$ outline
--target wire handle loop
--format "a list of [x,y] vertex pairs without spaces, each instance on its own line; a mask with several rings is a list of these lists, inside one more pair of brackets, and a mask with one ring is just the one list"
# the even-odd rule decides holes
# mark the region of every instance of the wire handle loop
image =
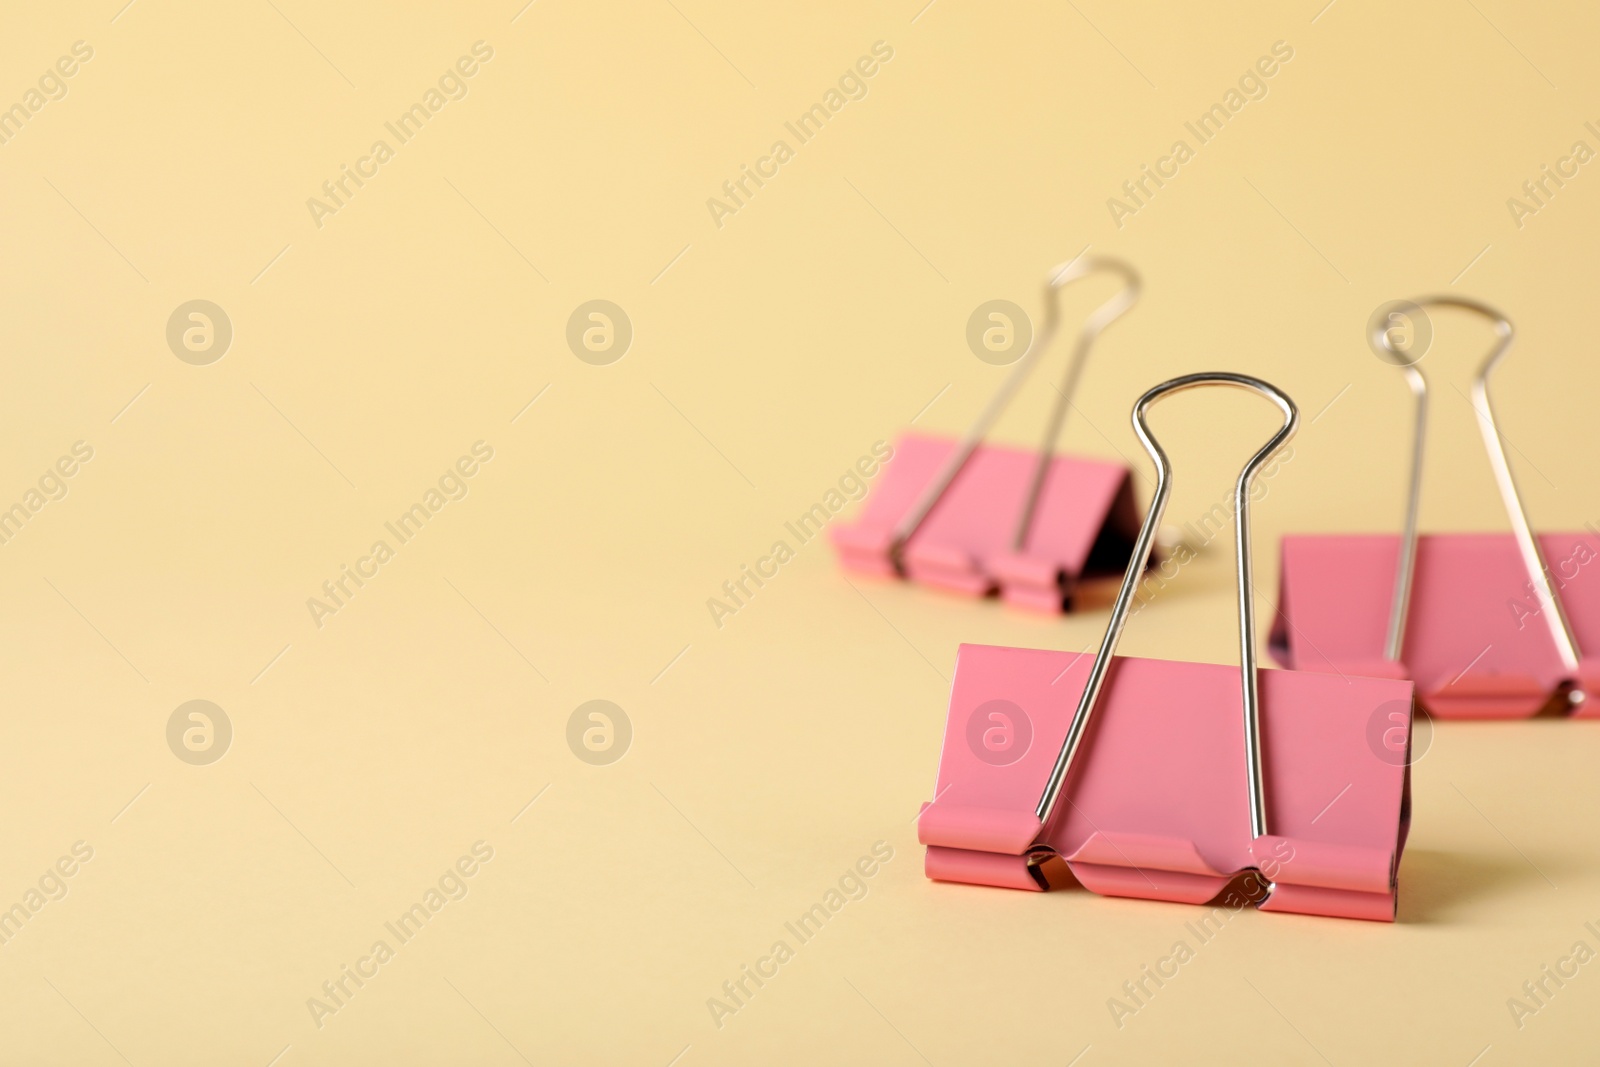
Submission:
[[1145,421],[1148,410],[1159,398],[1203,386],[1222,385],[1251,390],[1269,399],[1283,414],[1283,425],[1243,468],[1234,487],[1235,545],[1238,597],[1240,657],[1250,819],[1253,838],[1267,834],[1261,751],[1259,701],[1256,664],[1250,524],[1250,488],[1259,469],[1296,433],[1299,411],[1288,395],[1261,379],[1225,372],[1189,374],[1163,383],[1145,392],[1133,406],[1132,419],[1135,432],[1156,466],[1158,486],[1139,535],[1102,642],[1061,749],[1035,813],[1042,823],[1048,825],[1099,697],[1138,584],[1151,553],[1155,535],[1170,494],[1172,477],[1170,461]]
[[1080,257],[1054,268],[1047,279],[1044,293],[1047,309],[1045,321],[1026,351],[917,500],[892,531],[889,555],[896,572],[904,574],[904,548],[949,488],[1054,340],[1060,326],[1059,292],[1074,281],[1099,271],[1119,275],[1125,285],[1085,320],[1060,386],[1013,536],[1012,548],[1020,551],[1025,545],[1039,496],[1089,351],[1100,334],[1137,302],[1142,280],[1130,265],[1113,257]]
[[1412,359],[1398,349],[1387,324],[1395,314],[1444,307],[1468,311],[1489,320],[1497,337],[1479,368],[1474,383],[1472,401],[1481,434],[1520,553],[1561,659],[1569,672],[1576,672],[1580,663],[1578,645],[1563,606],[1550,579],[1543,555],[1534,535],[1498,429],[1489,390],[1489,376],[1513,346],[1515,327],[1504,314],[1478,300],[1439,294],[1394,303],[1371,319],[1367,341],[1376,355],[1401,367],[1416,401],[1409,484],[1398,565],[1385,644],[1385,658],[1400,661],[1414,580],[1428,394],[1427,381],[1419,366],[1421,356]]

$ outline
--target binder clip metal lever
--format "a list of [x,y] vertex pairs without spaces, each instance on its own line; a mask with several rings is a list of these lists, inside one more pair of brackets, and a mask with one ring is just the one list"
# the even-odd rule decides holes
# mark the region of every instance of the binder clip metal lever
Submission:
[[1534,534],[1497,426],[1489,390],[1490,375],[1511,348],[1515,333],[1507,317],[1478,301],[1440,295],[1394,306],[1416,309],[1447,307],[1475,313],[1493,323],[1497,339],[1477,372],[1471,400],[1511,530],[1510,534],[1417,534],[1429,392],[1421,367],[1397,350],[1379,315],[1367,337],[1377,355],[1400,366],[1416,400],[1405,523],[1401,535],[1294,536],[1283,538],[1279,615],[1270,642],[1275,660],[1292,669],[1415,679],[1419,702],[1432,713],[1447,718],[1509,718],[1529,716],[1551,705],[1578,715],[1600,715],[1600,702],[1588,697],[1600,689],[1600,660],[1585,656],[1580,649],[1600,647],[1600,579],[1583,568],[1600,557],[1600,535],[1589,533]]
[[[1100,649],[1091,662],[1068,653],[965,645],[959,651],[935,795],[918,819],[919,839],[927,846],[926,873],[932,879],[1035,890],[1049,888],[1044,864],[1059,856],[1080,884],[1098,894],[1204,904],[1253,871],[1264,881],[1259,909],[1385,921],[1394,920],[1397,869],[1409,822],[1409,758],[1387,759],[1368,742],[1373,722],[1401,733],[1409,754],[1412,685],[1406,681],[1256,669],[1248,494],[1257,471],[1293,435],[1299,415],[1288,397],[1264,381],[1236,374],[1205,372],[1175,379],[1147,391],[1133,407],[1134,429],[1157,467],[1158,483]],[[1242,387],[1267,396],[1285,416],[1283,426],[1242,470],[1234,489],[1240,667],[1114,656],[1171,488],[1171,464],[1145,423],[1149,406],[1166,395],[1210,384]]]
[[[1008,603],[1048,612],[1068,611],[1079,582],[1087,577],[1120,575],[1129,554],[1138,518],[1129,469],[1119,464],[1054,454],[1087,355],[1098,335],[1136,303],[1140,282],[1132,268],[1112,258],[1086,256],[1056,269],[1045,285],[1047,315],[1037,337],[960,441],[918,434],[901,435],[881,481],[854,524],[834,526],[829,533],[844,567],[857,572],[902,577],[966,595],[981,596],[997,591]],[[1073,281],[1102,270],[1120,276],[1125,286],[1088,317],[1080,333],[1053,405],[1038,453],[983,444],[984,439],[1050,346],[1060,327],[1059,291]]]

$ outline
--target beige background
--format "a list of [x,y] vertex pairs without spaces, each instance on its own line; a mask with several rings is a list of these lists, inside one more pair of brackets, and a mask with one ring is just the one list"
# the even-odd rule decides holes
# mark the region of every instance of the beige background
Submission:
[[[1445,289],[1501,304],[1521,328],[1497,395],[1532,514],[1547,529],[1600,519],[1585,418],[1600,391],[1590,326],[1600,183],[1590,164],[1519,230],[1505,203],[1600,119],[1594,11],[1485,1],[1247,4],[1227,14],[1180,5],[718,4],[704,0],[405,6],[109,1],[13,12],[0,39],[0,104],[10,105],[80,39],[95,55],[0,151],[6,253],[1,259],[0,499],[9,506],[79,439],[95,456],[0,552],[5,733],[0,762],[0,907],[20,900],[77,840],[95,854],[0,952],[0,1061],[78,1064],[711,1063],[1578,1062],[1593,1059],[1600,967],[1587,967],[1519,1031],[1505,1003],[1600,921],[1595,725],[1559,721],[1442,727],[1414,773],[1415,817],[1396,926],[1243,913],[1119,1030],[1105,1001],[1185,935],[1188,907],[935,885],[922,878],[912,819],[930,792],[954,647],[962,641],[1079,649],[1099,639],[1104,612],[1055,621],[896,585],[844,582],[826,545],[813,541],[720,630],[705,604],[880,438],[962,428],[1005,373],[974,358],[962,336],[973,307],[1003,297],[1037,313],[1043,272],[1087,248],[1137,263],[1148,295],[1095,353],[1064,441],[1073,452],[1132,458],[1150,488],[1126,415],[1137,392],[1175,373],[1218,368],[1265,375],[1299,400],[1306,423],[1257,518],[1260,579],[1272,583],[1280,532],[1397,527],[1408,394],[1362,344],[1361,325],[1383,300]],[[1488,334],[1470,318],[1440,315],[1431,366],[1440,384],[1423,521],[1432,529],[1504,526],[1463,390]],[[1173,521],[1203,512],[1272,423],[1253,398],[1191,395],[1157,419],[1180,472]],[[1228,554],[1214,550],[1128,630],[1123,652],[1232,662]],[[1105,203],[1281,39],[1295,50],[1268,87],[1120,230]],[[337,614],[317,629],[305,604],[479,439],[495,458]],[[880,39],[895,53],[851,103],[720,229],[705,204]],[[720,1030],[705,1006],[880,839],[895,859]],[[320,229],[305,204],[480,39],[494,59]],[[306,1005],[480,839],[495,858],[320,1029]],[[591,367],[565,346],[568,315],[594,297],[625,307],[636,337],[619,363]],[[220,362],[192,367],[166,347],[167,317],[196,297],[224,307],[236,336]],[[621,762],[589,767],[565,743],[568,715],[597,697],[624,707],[635,735]],[[224,759],[192,767],[167,748],[167,719],[188,699],[215,700],[236,731]],[[1031,444],[1052,392],[1041,377],[999,435]],[[1095,280],[1066,300],[1073,321],[1111,290]]]

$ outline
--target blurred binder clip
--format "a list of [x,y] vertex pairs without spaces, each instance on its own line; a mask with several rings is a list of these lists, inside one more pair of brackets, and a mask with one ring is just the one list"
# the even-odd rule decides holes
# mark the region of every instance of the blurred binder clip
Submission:
[[[1259,468],[1293,435],[1299,415],[1289,398],[1265,382],[1240,375],[1208,372],[1177,378],[1147,391],[1133,407],[1134,428],[1157,467],[1158,483],[1101,646],[1092,661],[1084,654],[966,645],[959,650],[934,799],[918,817],[919,839],[927,846],[926,873],[931,879],[1031,890],[1047,889],[1059,858],[1081,885],[1098,894],[1202,904],[1256,881],[1253,903],[1262,910],[1386,921],[1395,917],[1397,870],[1409,823],[1409,756],[1412,685],[1407,681],[1255,669],[1248,490]],[[1170,464],[1146,425],[1146,409],[1164,395],[1208,384],[1251,388],[1273,401],[1285,417],[1283,426],[1244,468],[1234,488],[1240,667],[1113,656],[1171,487]]]
[[[863,573],[901,577],[973,597],[997,592],[1009,603],[1046,612],[1069,611],[1081,580],[1122,574],[1139,521],[1128,468],[1118,463],[1055,454],[1055,447],[1087,355],[1098,335],[1136,303],[1141,280],[1129,265],[1106,257],[1081,257],[1054,271],[1046,283],[1047,319],[1036,338],[961,440],[907,433],[897,441],[882,480],[853,524],[833,527],[830,536],[844,568]],[[1100,270],[1119,275],[1125,286],[1086,319],[1063,379],[1038,453],[983,444],[984,438],[1048,348],[1059,328],[1058,291],[1073,281]]]
[[1276,661],[1291,669],[1414,679],[1420,706],[1444,718],[1517,718],[1553,707],[1579,715],[1600,714],[1589,694],[1600,689],[1600,661],[1580,649],[1600,647],[1600,575],[1581,569],[1600,557],[1600,533],[1533,533],[1496,424],[1489,392],[1489,376],[1514,343],[1513,325],[1496,310],[1472,300],[1439,295],[1389,306],[1398,313],[1445,306],[1479,314],[1494,323],[1497,340],[1476,375],[1472,401],[1512,532],[1417,535],[1427,409],[1427,383],[1417,364],[1395,347],[1383,314],[1375,316],[1367,338],[1377,355],[1401,367],[1415,397],[1415,420],[1404,525],[1401,535],[1292,536],[1283,538],[1279,614],[1269,643]]

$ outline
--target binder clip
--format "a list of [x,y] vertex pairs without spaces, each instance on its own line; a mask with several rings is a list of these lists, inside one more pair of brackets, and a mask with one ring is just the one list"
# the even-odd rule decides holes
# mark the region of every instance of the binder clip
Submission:
[[1397,349],[1378,315],[1367,337],[1377,355],[1401,366],[1416,401],[1411,467],[1403,530],[1400,535],[1293,536],[1282,539],[1279,614],[1269,642],[1273,656],[1281,665],[1296,670],[1413,679],[1421,707],[1443,718],[1519,718],[1553,707],[1581,717],[1600,714],[1589,694],[1600,690],[1600,660],[1582,653],[1581,647],[1600,648],[1600,568],[1583,569],[1600,557],[1600,533],[1533,533],[1497,428],[1489,392],[1489,376],[1514,343],[1513,325],[1500,312],[1473,300],[1436,295],[1394,308],[1450,307],[1477,313],[1493,322],[1497,340],[1476,374],[1472,402],[1512,532],[1417,535],[1427,407],[1427,383],[1419,368]]
[[[1108,257],[1076,259],[1053,272],[1046,285],[1047,317],[1037,337],[961,440],[909,433],[898,438],[882,479],[853,524],[833,526],[829,532],[843,568],[877,576],[897,576],[969,596],[997,593],[1008,603],[1045,612],[1069,611],[1080,581],[1122,574],[1139,520],[1128,467],[1114,463],[1053,453],[1088,352],[1100,333],[1136,303],[1141,280],[1130,266]],[[1038,453],[983,444],[984,438],[1051,343],[1059,327],[1058,291],[1068,284],[1098,270],[1120,275],[1125,287],[1092,313],[1084,324],[1060,386]]]
[[[1206,373],[1180,377],[1147,391],[1133,407],[1133,424],[1159,475],[1156,490],[1097,655],[966,645],[959,650],[934,799],[920,813],[918,829],[931,879],[1028,890],[1048,889],[1059,859],[1083,887],[1102,895],[1201,904],[1256,883],[1248,898],[1263,910],[1393,922],[1397,869],[1409,822],[1409,756],[1412,685],[1404,680],[1338,677],[1330,674],[1255,669],[1248,490],[1258,470],[1293,433],[1299,416],[1291,400],[1270,384],[1238,374]],[[1162,396],[1208,384],[1250,388],[1274,401],[1285,424],[1245,466],[1234,488],[1240,667],[1113,656],[1171,487],[1170,463],[1145,423],[1147,409]]]

